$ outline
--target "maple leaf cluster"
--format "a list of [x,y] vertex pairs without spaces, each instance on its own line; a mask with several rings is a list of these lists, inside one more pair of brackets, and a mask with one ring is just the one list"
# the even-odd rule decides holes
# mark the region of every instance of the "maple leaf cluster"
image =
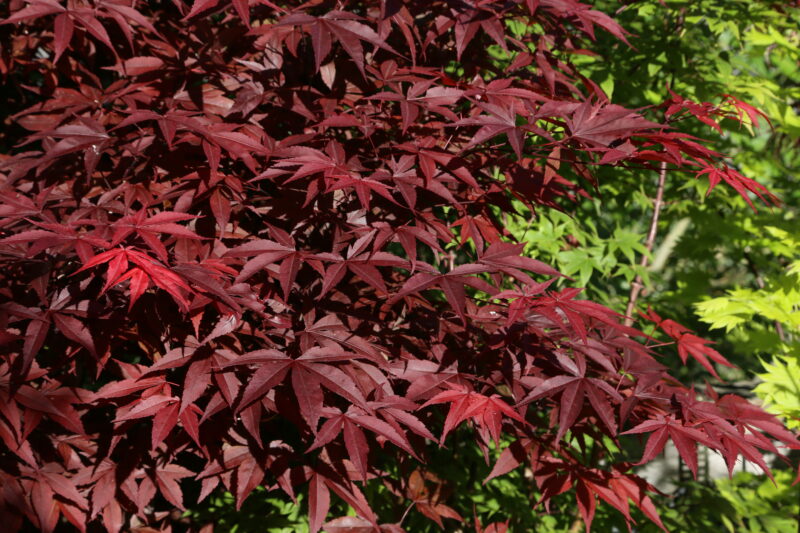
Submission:
[[[400,532],[407,505],[436,522],[465,519],[447,504],[443,482],[423,468],[432,446],[447,446],[449,433],[464,430],[489,457],[491,443],[510,439],[489,477],[520,467],[530,468],[544,508],[552,498],[570,490],[588,527],[599,499],[631,519],[631,503],[660,526],[647,484],[614,458],[587,463],[579,448],[588,440],[619,442],[622,434],[649,434],[642,462],[650,461],[671,439],[694,473],[697,443],[720,452],[731,466],[740,456],[766,467],[762,454],[800,444],[775,418],[736,396],[700,395],[671,378],[639,331],[625,326],[613,311],[579,297],[580,289],[552,290],[558,271],[522,253],[497,216],[516,198],[530,208],[563,205],[590,193],[596,165],[687,168],[771,200],[759,184],[738,174],[702,142],[614,103],[567,60],[603,30],[625,41],[626,33],[611,17],[573,0],[373,0],[293,2],[262,0],[12,0],[0,8],[0,65],[8,119],[0,137],[0,509],[5,532],[33,526],[47,533],[66,521],[80,531],[99,526],[115,533],[138,523],[169,531],[171,513],[224,488],[240,503],[259,485],[294,498],[306,493],[311,530]],[[726,360],[684,327],[657,319],[677,341],[680,358],[695,357],[709,370]],[[378,517],[363,488],[382,482],[400,501],[396,518]],[[328,517],[333,496],[352,506],[358,517]],[[504,69],[484,53],[491,45],[509,54]],[[508,31],[510,21],[530,32],[522,38]],[[501,522],[482,527],[478,530],[505,531]]]

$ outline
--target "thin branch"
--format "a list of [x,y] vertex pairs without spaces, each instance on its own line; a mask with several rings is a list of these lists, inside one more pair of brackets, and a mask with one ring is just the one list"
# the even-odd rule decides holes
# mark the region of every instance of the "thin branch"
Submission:
[[[746,250],[743,255],[747,262],[750,271],[754,275],[757,287],[761,290],[765,290],[765,283],[763,277],[759,271],[751,255]],[[774,324],[775,328],[781,342],[786,342],[786,338],[781,322],[775,319]]]
[[[663,204],[663,195],[667,171],[667,163],[662,161],[660,167],[657,188],[650,225],[645,245],[647,253],[642,255],[640,265],[643,269],[647,267],[649,263],[649,257],[652,252],[657,232],[657,227],[660,214]],[[634,320],[632,316],[638,298],[643,286],[641,275],[637,275],[632,283],[625,315],[624,325],[631,326]]]

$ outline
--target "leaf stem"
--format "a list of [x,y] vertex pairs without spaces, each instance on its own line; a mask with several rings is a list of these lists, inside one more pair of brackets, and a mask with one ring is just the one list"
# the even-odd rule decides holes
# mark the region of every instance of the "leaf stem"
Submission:
[[[639,264],[643,269],[647,267],[649,263],[649,256],[653,249],[657,231],[657,227],[660,214],[663,204],[663,195],[667,171],[667,163],[662,161],[660,167],[656,194],[648,233],[645,245],[648,254],[643,254]],[[632,315],[638,298],[643,287],[641,274],[637,274],[631,286],[624,322],[625,326],[631,326],[634,320]]]
[[409,512],[412,508],[413,507],[415,502],[412,501],[407,507],[404,512],[402,516],[397,524],[398,526],[402,525],[403,522],[406,518]]

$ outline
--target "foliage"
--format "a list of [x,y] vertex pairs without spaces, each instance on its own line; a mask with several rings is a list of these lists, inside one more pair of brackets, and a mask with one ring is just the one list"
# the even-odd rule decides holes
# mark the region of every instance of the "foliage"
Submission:
[[742,532],[765,533],[769,532],[792,533],[797,529],[797,516],[800,511],[798,500],[800,489],[792,484],[792,473],[785,471],[776,471],[776,482],[750,473],[739,473],[731,480],[718,480],[717,485],[723,497],[732,504],[735,510],[734,518],[723,515],[723,521],[727,530],[732,533],[742,531]]
[[[800,95],[800,77],[795,66],[800,58],[800,37],[796,30],[800,21],[800,11],[787,3],[718,0],[678,1],[640,0],[621,7],[615,2],[597,2],[596,7],[608,13],[617,12],[618,20],[635,35],[628,37],[635,49],[601,33],[590,48],[592,54],[576,57],[583,71],[611,95],[612,100],[636,106],[659,105],[672,97],[670,90],[684,98],[702,104],[694,109],[712,111],[717,105],[731,112],[729,96],[753,104],[765,112],[769,121],[757,116],[759,127],[754,127],[745,112],[739,121],[700,114],[701,120],[679,116],[679,129],[701,137],[715,136],[715,143],[744,175],[757,176],[784,202],[780,209],[749,213],[744,202],[731,196],[723,203],[718,196],[706,203],[704,182],[687,181],[670,172],[665,191],[666,202],[658,226],[658,236],[645,283],[650,290],[647,302],[660,311],[668,311],[675,319],[699,327],[690,310],[700,296],[738,284],[755,284],[750,263],[769,273],[770,262],[754,245],[753,238],[763,226],[783,226],[784,217],[791,216],[798,204],[798,191],[791,178],[800,169],[798,120],[796,104]],[[652,211],[656,180],[653,174],[614,168],[612,173],[599,169],[598,196],[567,208],[573,222],[570,232],[580,242],[589,241],[594,253],[590,260],[576,263],[584,267],[581,282],[589,276],[586,293],[617,309],[625,309],[631,261],[624,260],[625,271],[609,277],[609,265],[620,263],[620,257],[597,245],[596,234],[603,243],[619,230],[644,237]],[[537,238],[526,218],[514,224],[522,227],[511,231],[530,240]],[[725,345],[735,359],[746,365],[749,356],[735,344]],[[725,227],[724,239],[720,239],[720,227]],[[560,246],[557,240],[546,247]],[[529,245],[531,254],[540,252]],[[765,35],[781,35],[769,40]]]
[[[309,531],[399,531],[470,520],[449,503],[468,494],[448,469],[470,467],[503,495],[513,487],[543,511],[578,507],[576,514],[518,519],[560,527],[581,520],[590,528],[600,499],[619,526],[646,518],[662,528],[649,485],[635,474],[622,442],[645,442],[640,462],[650,461],[671,440],[696,476],[698,443],[720,452],[731,466],[740,456],[766,467],[762,453],[800,445],[775,417],[735,395],[700,394],[669,375],[671,349],[652,345],[650,337],[621,323],[621,315],[590,299],[543,258],[587,280],[580,240],[562,233],[572,252],[529,257],[502,221],[508,216],[591,204],[603,211],[607,199],[585,200],[608,181],[669,167],[677,195],[701,182],[718,192],[724,182],[747,205],[776,203],[775,196],[682,126],[687,116],[752,124],[764,116],[734,96],[712,105],[671,94],[653,110],[634,109],[649,93],[612,102],[581,57],[594,38],[614,38],[625,47],[628,35],[612,17],[571,0],[469,3],[420,1],[278,2],[75,0],[15,0],[6,5],[0,62],[8,116],[0,178],[1,277],[0,454],[0,506],[9,531],[32,526],[48,532],[65,523],[117,531],[140,523],[165,530],[175,523],[173,510],[209,497],[211,508],[225,508],[226,490],[240,509],[254,490],[294,526],[299,515],[289,499],[305,507]],[[677,344],[678,360],[696,359],[713,374],[727,360],[690,329],[650,312],[648,316]],[[596,263],[626,283],[636,274],[637,231],[619,226],[614,239],[592,238],[629,267]],[[510,512],[487,504],[480,529],[501,531]]]
[[[800,486],[792,484],[793,474],[786,470],[775,470],[775,482],[765,476],[748,472],[738,472],[730,479],[718,479],[710,484],[689,480],[683,482],[675,494],[653,496],[664,525],[670,531],[683,531],[697,533],[718,533],[723,530],[732,533],[795,533],[797,527],[796,516],[800,508],[799,500]],[[508,531],[536,531],[542,533],[568,533],[572,528],[571,502],[562,499],[554,503],[551,514],[539,514],[530,511],[529,495],[524,477],[515,471],[481,487],[480,483],[470,488],[474,497],[464,490],[463,501],[453,501],[454,508],[474,508],[475,515],[483,521],[509,517],[494,523],[508,525]],[[192,511],[189,515],[194,523],[214,523],[223,530],[239,533],[279,533],[307,531],[307,522],[302,522],[303,500],[296,504],[267,496],[257,490],[240,509],[236,511],[233,494],[228,493],[215,497],[198,511]],[[607,508],[599,507],[592,527],[599,531],[612,531],[625,527],[621,515]],[[440,530],[416,516],[409,515],[406,529],[416,531],[435,531]],[[643,520],[634,529],[640,533],[653,533],[661,531],[658,525]],[[464,467],[469,468],[473,463],[467,455]],[[634,511],[632,516],[639,518],[639,513]],[[457,474],[464,481],[467,477]]]
[[[725,128],[719,144],[745,174],[759,176],[785,202],[781,209],[751,213],[744,205],[697,202],[689,196],[682,202],[673,194],[662,215],[652,265],[648,273],[646,303],[704,332],[704,324],[695,322],[689,311],[698,300],[709,300],[696,305],[705,324],[723,326],[704,335],[718,341],[718,349],[742,366],[742,370],[728,369],[722,375],[735,382],[744,379],[738,390],[753,390],[752,373],[759,371],[759,360],[766,360],[755,392],[792,427],[797,428],[800,373],[794,356],[794,330],[790,319],[796,282],[790,270],[797,256],[792,236],[798,234],[797,218],[798,194],[794,178],[800,168],[797,106],[800,77],[796,68],[800,55],[798,27],[800,11],[786,3],[702,0],[697,2],[638,2],[627,7],[619,20],[640,37],[633,41],[637,49],[619,48],[610,42],[595,48],[605,60],[613,53],[614,61],[599,62],[599,81],[605,87],[621,74],[646,64],[647,75],[627,76],[614,94],[625,101],[645,95],[643,104],[659,104],[667,95],[667,87],[694,100],[717,101],[724,92],[759,106],[770,119],[769,127],[750,128],[746,121],[741,132]],[[678,488],[682,500],[698,503],[683,517],[696,516],[712,495],[684,481]],[[797,511],[788,505],[771,506],[793,532]],[[659,506],[665,521],[672,530],[700,531],[697,522],[668,522],[669,511]],[[613,223],[626,219],[630,208],[613,210],[605,201],[604,216]],[[747,516],[722,511],[716,516],[729,517],[739,530],[746,530]],[[775,475],[779,488],[789,494],[793,473],[781,472]],[[647,206],[642,194],[622,194],[628,204]],[[764,494],[750,491],[751,505],[759,506]],[[633,175],[628,187],[638,187],[639,180]],[[724,327],[734,321],[740,325],[727,332]],[[698,129],[688,130],[704,136],[710,129]],[[741,476],[735,477],[732,487],[744,482]],[[690,372],[687,378],[699,380],[697,375]],[[765,487],[773,482],[761,477]]]
[[726,330],[734,341],[746,346],[754,353],[773,356],[772,360],[763,364],[765,372],[758,376],[764,381],[755,388],[755,393],[765,400],[771,411],[786,419],[790,427],[800,427],[800,343],[800,310],[797,305],[800,300],[800,242],[791,233],[776,227],[768,226],[759,240],[761,245],[772,254],[776,263],[785,265],[783,274],[761,280],[761,287],[756,289],[742,288],[731,289],[724,295],[702,301],[696,305],[699,316],[713,328]]
[[[776,470],[774,481],[765,476],[748,472],[738,472],[730,479],[718,479],[709,485],[693,481],[684,482],[673,496],[659,499],[659,509],[665,524],[670,531],[681,531],[707,533],[726,531],[732,533],[795,533],[797,529],[798,498],[800,487],[792,484],[794,475],[786,470]],[[646,532],[659,531],[648,524],[639,531]]]
[[240,507],[236,506],[235,496],[229,492],[214,494],[207,499],[201,509],[186,514],[192,522],[204,524],[211,523],[219,530],[235,533],[260,532],[271,533],[308,533],[308,521],[303,514],[302,495],[299,495],[299,501],[295,502],[283,498],[270,496],[265,487],[256,487],[250,497]]
[[[695,305],[703,321],[709,324],[712,328],[723,329],[728,333],[734,330],[745,330],[739,339],[749,343],[750,350],[756,353],[772,352],[780,348],[782,335],[784,348],[794,352],[788,345],[795,342],[793,333],[797,331],[800,325],[797,308],[800,285],[800,242],[790,233],[783,229],[772,226],[757,229],[752,227],[753,232],[758,231],[759,236],[752,239],[753,244],[771,255],[776,263],[785,265],[783,274],[761,280],[761,288],[738,288],[727,291],[726,295],[706,300]],[[780,334],[774,326],[778,321],[786,331]]]

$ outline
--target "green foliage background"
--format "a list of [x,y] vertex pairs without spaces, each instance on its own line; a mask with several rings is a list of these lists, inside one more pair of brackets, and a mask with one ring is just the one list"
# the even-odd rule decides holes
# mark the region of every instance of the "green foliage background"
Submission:
[[[685,98],[717,104],[728,93],[765,111],[772,125],[726,120],[722,136],[698,121],[686,120],[681,130],[714,141],[742,173],[763,183],[785,203],[780,209],[752,211],[735,192],[719,186],[706,198],[707,181],[669,174],[661,218],[649,268],[640,267],[658,177],[651,171],[598,170],[600,185],[594,196],[566,211],[546,210],[503,214],[509,232],[526,243],[527,253],[556,267],[586,289],[588,297],[624,312],[632,279],[641,274],[646,286],[638,307],[648,306],[718,342],[717,348],[739,367],[718,369],[725,382],[717,388],[755,393],[795,429],[800,428],[800,192],[797,181],[800,156],[800,10],[790,4],[760,0],[644,0],[625,4],[602,0],[593,6],[616,16],[631,33],[631,48],[606,35],[599,35],[590,55],[571,58],[616,102],[629,107],[656,106],[669,97],[669,87]],[[731,479],[676,480],[677,489],[656,501],[665,524],[672,532],[794,532],[798,530],[800,485],[791,486],[796,473],[777,463],[774,483],[765,477],[741,471]],[[455,435],[449,447],[432,459],[437,475],[461,488],[445,502],[468,520],[477,515],[483,524],[510,519],[510,531],[579,532],[573,497],[565,497],[547,514],[534,506],[538,494],[522,468],[482,485],[490,470],[480,452]],[[288,502],[260,489],[237,511],[229,494],[215,494],[187,513],[184,520],[197,527],[214,522],[216,531],[281,533],[307,531],[305,501]],[[403,521],[403,527],[412,532],[437,531],[437,525],[415,512],[397,516],[396,497],[378,483],[366,489],[387,522]],[[597,531],[626,531],[618,514],[600,504],[593,528]],[[701,387],[707,374],[696,365],[681,366],[675,356],[674,374]],[[658,531],[644,517],[635,531]],[[637,460],[640,450],[620,450],[621,456]],[[501,50],[490,50],[500,62],[507,60]]]

